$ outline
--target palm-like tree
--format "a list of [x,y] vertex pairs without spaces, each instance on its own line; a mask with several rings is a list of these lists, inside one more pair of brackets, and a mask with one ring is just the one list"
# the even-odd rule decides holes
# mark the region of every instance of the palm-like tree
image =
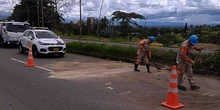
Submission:
[[133,12],[129,13],[127,13],[119,11],[116,11],[112,13],[113,14],[110,14],[114,16],[110,19],[114,21],[114,20],[118,20],[116,21],[121,20],[123,21],[121,22],[126,22],[139,26],[136,22],[137,21],[131,20],[133,19],[137,19],[144,20],[145,18],[145,17],[139,14]]
[[[134,25],[138,27],[142,27],[139,25],[138,25],[136,21],[135,20],[135,19],[144,20],[145,20],[145,17],[141,15],[134,12],[128,13],[123,12],[119,11],[116,11],[111,14],[113,17],[110,19],[113,21],[120,21],[121,28],[124,30],[128,31],[128,29],[132,26],[130,25]],[[129,32],[130,34],[130,31]]]

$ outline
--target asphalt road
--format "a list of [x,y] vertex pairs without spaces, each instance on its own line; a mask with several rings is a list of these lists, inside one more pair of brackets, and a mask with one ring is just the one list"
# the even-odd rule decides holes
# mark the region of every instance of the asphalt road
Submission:
[[[75,54],[66,54],[63,59],[55,56],[44,56],[40,58],[34,58],[35,67],[24,67],[27,60],[27,54],[19,54],[17,48],[8,48],[6,49],[0,48],[0,110],[169,110],[168,108],[161,106],[162,102],[166,101],[167,97],[171,71],[169,66],[161,64],[157,64],[164,70],[159,70],[152,66],[151,67],[152,74],[146,73],[146,67],[141,65],[138,68],[142,71],[137,73],[133,71],[133,64],[117,61],[113,61]],[[201,86],[201,89],[197,91],[190,91],[188,81],[183,82],[185,87],[186,85],[187,91],[179,91],[179,101],[185,105],[181,110],[219,110],[220,96],[220,92],[219,79],[211,77],[201,76],[195,74],[195,80],[197,85]]]
[[66,55],[65,58],[59,58],[53,57],[51,58],[47,57],[35,59],[35,63],[38,67],[25,67],[25,63],[27,60],[27,54],[18,54],[18,49],[6,49],[0,48],[0,106],[1,110],[143,110],[147,107],[142,107],[136,104],[134,100],[121,96],[118,94],[113,92],[109,89],[103,87],[104,83],[92,83],[78,82],[67,80],[54,78],[50,78],[51,72],[56,74],[56,71],[42,67],[41,65],[52,64],[58,62],[63,62],[72,60],[76,59],[70,55]]

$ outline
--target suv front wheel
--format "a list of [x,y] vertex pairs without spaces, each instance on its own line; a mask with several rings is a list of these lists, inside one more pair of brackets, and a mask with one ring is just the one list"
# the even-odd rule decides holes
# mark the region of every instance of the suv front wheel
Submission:
[[24,48],[21,43],[20,45],[19,43],[19,53],[22,54],[25,52]]
[[35,58],[39,57],[40,53],[39,54],[38,50],[36,46],[33,46],[32,51],[34,59]]

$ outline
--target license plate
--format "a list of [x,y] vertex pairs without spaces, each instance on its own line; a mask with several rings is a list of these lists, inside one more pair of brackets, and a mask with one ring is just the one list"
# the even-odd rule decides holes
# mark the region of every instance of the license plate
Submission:
[[53,48],[53,51],[59,51],[59,48]]
[[18,39],[14,38],[11,38],[11,41],[16,41]]

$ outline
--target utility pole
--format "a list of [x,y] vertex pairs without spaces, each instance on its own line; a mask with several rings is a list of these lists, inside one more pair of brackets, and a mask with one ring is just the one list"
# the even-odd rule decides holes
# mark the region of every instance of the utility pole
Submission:
[[39,0],[37,0],[37,9],[38,21],[38,28],[40,26],[39,13]]
[[82,23],[81,10],[81,0],[80,0],[80,4],[79,2],[80,8],[80,39],[82,36],[82,25],[81,21]]
[[100,20],[102,8],[104,0],[102,0],[101,7],[100,8],[99,17],[97,29],[96,34],[98,34],[98,37],[100,35],[99,30],[100,24]]
[[56,26],[58,21],[57,16],[58,12],[57,14],[57,0],[55,0],[55,14],[54,12],[55,16],[55,26]]
[[44,27],[44,22],[43,9],[43,0],[41,0],[41,7],[42,19],[42,27]]
[[29,23],[29,7],[27,7],[27,20]]

